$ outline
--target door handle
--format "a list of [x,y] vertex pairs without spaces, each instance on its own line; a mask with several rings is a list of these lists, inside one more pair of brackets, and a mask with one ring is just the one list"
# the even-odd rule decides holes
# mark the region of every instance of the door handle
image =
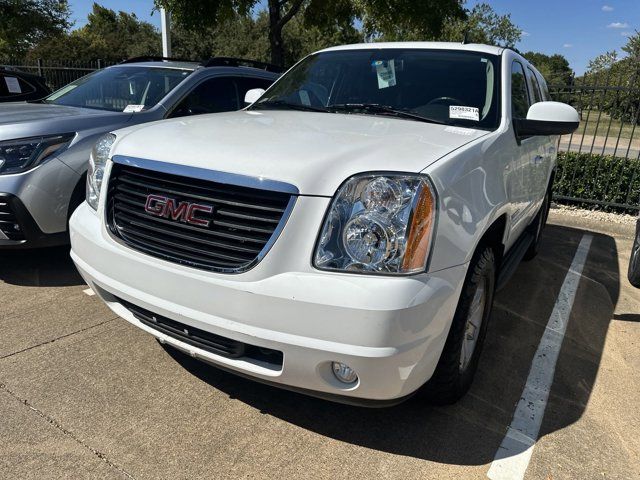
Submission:
[[531,163],[535,165],[539,165],[540,164],[544,161],[544,157],[541,155],[536,155],[536,156],[532,158]]

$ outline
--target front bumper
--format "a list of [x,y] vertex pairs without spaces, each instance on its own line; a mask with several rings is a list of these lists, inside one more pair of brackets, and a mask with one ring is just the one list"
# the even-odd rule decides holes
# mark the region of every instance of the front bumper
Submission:
[[61,162],[58,158],[54,158],[31,170],[22,174],[0,175],[0,249],[44,247],[68,243],[67,225],[68,209],[72,194],[80,179],[80,175]]
[[[410,395],[431,377],[444,346],[466,271],[466,264],[430,274],[398,278],[320,272],[310,266],[311,253],[305,251],[303,264],[308,266],[297,271],[277,271],[277,266],[299,261],[291,252],[301,251],[293,232],[309,232],[306,222],[319,224],[328,199],[300,197],[281,236],[263,261],[251,271],[238,275],[220,274],[192,269],[147,256],[114,241],[106,231],[97,214],[84,202],[71,218],[72,257],[85,280],[118,315],[161,340],[199,359],[245,376],[317,396],[358,404],[369,401],[392,403]],[[254,346],[284,353],[282,363],[276,368],[248,358],[230,358],[215,354],[163,333],[140,321],[126,306],[127,302],[182,324]],[[358,381],[353,385],[344,385],[333,377],[331,361],[344,362],[358,373]]]
[[31,214],[20,199],[15,195],[4,193],[0,193],[0,248],[10,249],[31,248],[37,248],[62,245],[68,242],[68,235],[64,232],[53,234],[46,234],[41,230]]

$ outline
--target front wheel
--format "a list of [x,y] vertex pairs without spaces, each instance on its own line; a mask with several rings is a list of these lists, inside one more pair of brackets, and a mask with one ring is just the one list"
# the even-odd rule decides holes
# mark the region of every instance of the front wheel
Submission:
[[454,403],[466,393],[472,383],[477,367],[486,332],[492,306],[495,288],[496,266],[494,251],[489,247],[480,247],[470,265],[469,270],[444,348],[433,376],[425,386],[423,392],[431,403],[443,405]]

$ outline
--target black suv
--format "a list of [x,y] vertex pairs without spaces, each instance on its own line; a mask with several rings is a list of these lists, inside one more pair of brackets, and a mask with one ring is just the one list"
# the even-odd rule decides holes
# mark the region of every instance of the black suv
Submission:
[[15,70],[0,68],[0,102],[30,101],[42,99],[51,93],[43,77]]

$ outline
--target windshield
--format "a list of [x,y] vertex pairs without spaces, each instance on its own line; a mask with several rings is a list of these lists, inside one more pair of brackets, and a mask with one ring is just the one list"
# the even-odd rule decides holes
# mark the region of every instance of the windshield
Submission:
[[44,102],[54,104],[114,111],[121,111],[138,112],[152,107],[192,72],[191,70],[135,66],[123,66],[107,68],[88,75],[67,85],[46,98]]
[[439,50],[399,49],[372,49],[362,50],[330,51],[309,56],[274,84],[252,108],[290,109],[378,115],[391,115],[406,119],[493,130],[499,123],[498,94],[498,62],[496,56],[481,53]]

